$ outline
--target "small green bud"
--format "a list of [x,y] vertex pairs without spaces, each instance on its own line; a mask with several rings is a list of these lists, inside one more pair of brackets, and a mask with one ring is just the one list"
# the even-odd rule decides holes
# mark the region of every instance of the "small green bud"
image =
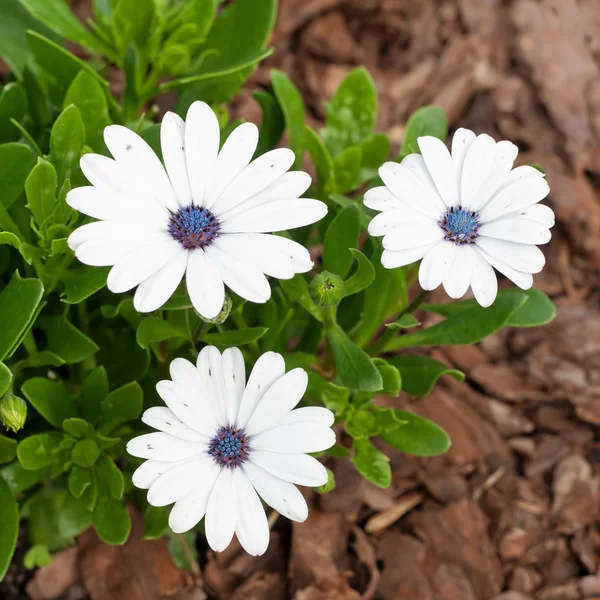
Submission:
[[322,307],[326,307],[337,306],[345,296],[344,289],[344,280],[338,275],[326,271],[315,276],[309,286],[309,292],[311,297],[316,304]]
[[213,319],[209,319],[197,313],[200,318],[206,323],[217,324],[219,325],[224,323],[228,317],[231,311],[232,307],[232,302],[230,297],[226,293],[224,303],[220,313]]
[[15,432],[19,431],[24,426],[27,414],[27,405],[24,400],[11,394],[7,394],[0,402],[0,421],[8,428]]

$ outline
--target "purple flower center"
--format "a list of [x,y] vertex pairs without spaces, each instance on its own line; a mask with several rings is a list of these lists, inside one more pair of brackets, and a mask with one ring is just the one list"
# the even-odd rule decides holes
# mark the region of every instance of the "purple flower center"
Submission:
[[169,221],[168,229],[171,236],[181,244],[186,249],[204,248],[210,245],[214,239],[218,237],[221,227],[219,222],[213,213],[205,208],[193,206],[190,206],[180,209],[172,215]]
[[239,466],[248,458],[249,452],[249,440],[243,429],[227,426],[219,429],[209,445],[209,453],[218,465],[231,468]]
[[475,211],[471,211],[464,209],[460,205],[457,207],[451,207],[444,215],[438,223],[444,232],[447,240],[452,241],[459,245],[473,243],[476,239],[479,226],[479,216]]

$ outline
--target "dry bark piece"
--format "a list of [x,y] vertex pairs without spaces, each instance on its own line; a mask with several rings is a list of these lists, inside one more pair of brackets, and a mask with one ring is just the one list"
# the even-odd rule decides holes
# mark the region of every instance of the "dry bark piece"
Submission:
[[73,546],[52,555],[50,563],[46,566],[40,568],[36,571],[34,576],[29,582],[27,586],[27,594],[31,600],[52,600],[61,596],[67,592],[71,587],[79,581],[79,575],[77,565],[79,551],[77,547]]
[[281,573],[271,573],[257,572],[239,586],[229,598],[229,600],[286,600],[286,584],[284,575]]
[[343,14],[338,10],[327,14],[311,23],[304,32],[303,39],[305,46],[309,51],[323,59],[349,63],[360,62],[362,57],[362,52],[350,32]]
[[410,492],[400,497],[390,508],[370,518],[366,523],[365,530],[369,533],[376,533],[388,527],[418,505],[423,501],[423,495],[418,492]]

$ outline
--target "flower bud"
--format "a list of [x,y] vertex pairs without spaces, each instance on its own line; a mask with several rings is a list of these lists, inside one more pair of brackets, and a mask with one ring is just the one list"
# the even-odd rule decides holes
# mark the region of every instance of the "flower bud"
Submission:
[[16,432],[21,429],[22,429],[25,423],[27,412],[27,405],[24,400],[11,394],[8,394],[0,400],[0,421],[8,428]]
[[344,280],[338,275],[326,271],[315,276],[309,286],[309,292],[311,297],[316,304],[322,307],[326,307],[337,306],[345,296],[344,291]]
[[225,300],[222,308],[220,313],[216,317],[212,319],[208,319],[197,313],[200,318],[207,323],[216,324],[220,325],[224,323],[228,317],[231,311],[232,307],[232,301],[229,295],[225,294]]

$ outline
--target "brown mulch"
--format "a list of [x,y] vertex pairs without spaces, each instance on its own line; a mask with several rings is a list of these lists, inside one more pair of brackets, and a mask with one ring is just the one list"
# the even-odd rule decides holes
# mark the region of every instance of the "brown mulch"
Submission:
[[[434,357],[467,373],[467,383],[442,380],[430,396],[412,401],[404,394],[394,401],[438,422],[450,432],[454,445],[445,456],[420,460],[391,451],[394,483],[383,491],[363,480],[348,463],[333,462],[338,488],[327,496],[310,495],[312,510],[307,524],[291,525],[281,519],[275,522],[271,545],[265,557],[249,558],[234,544],[225,554],[202,556],[200,575],[179,577],[168,564],[164,544],[131,542],[118,551],[97,545],[90,534],[80,544],[79,564],[65,598],[75,599],[83,583],[92,600],[127,598],[133,600],[214,598],[240,600],[600,600],[600,191],[600,1],[590,0],[282,0],[274,41],[277,51],[251,79],[255,87],[268,85],[270,68],[284,69],[300,89],[310,110],[310,123],[321,126],[325,102],[354,65],[365,64],[375,79],[380,97],[379,130],[387,132],[398,150],[409,114],[426,102],[444,106],[452,127],[463,126],[520,144],[520,163],[540,163],[545,166],[552,191],[549,200],[558,217],[552,241],[545,249],[548,265],[534,283],[553,297],[559,307],[557,319],[544,329],[503,330],[476,347],[458,347],[434,351]],[[249,94],[236,101],[236,113],[258,122],[261,113]],[[56,596],[30,593],[43,568],[29,584],[30,598],[40,600]],[[113,575],[111,587],[102,584],[118,564],[121,584]]]

